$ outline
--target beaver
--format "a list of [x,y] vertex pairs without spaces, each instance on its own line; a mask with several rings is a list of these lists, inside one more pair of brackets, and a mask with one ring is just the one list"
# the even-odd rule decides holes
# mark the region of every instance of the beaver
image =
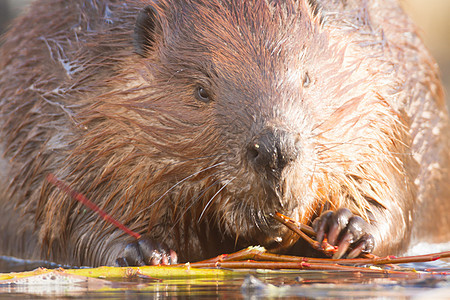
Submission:
[[[416,28],[395,0],[191,0],[94,0],[38,0],[13,24],[3,40],[0,55],[0,102],[1,138],[0,225],[1,253],[74,265],[136,265],[198,260],[252,245],[262,245],[274,252],[292,251],[301,256],[308,251],[289,231],[270,216],[277,211],[315,228],[319,242],[325,238],[340,249],[337,257],[354,257],[365,251],[381,255],[402,253],[413,240],[448,241],[450,209],[448,116],[437,65],[419,38]],[[45,179],[51,173],[143,237],[136,240],[106,222]]]

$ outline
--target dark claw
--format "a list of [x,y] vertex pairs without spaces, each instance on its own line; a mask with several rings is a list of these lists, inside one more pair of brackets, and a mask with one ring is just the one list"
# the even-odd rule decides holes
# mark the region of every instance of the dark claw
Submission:
[[352,241],[352,236],[350,232],[346,232],[344,236],[339,240],[339,242],[337,250],[333,256],[333,259],[338,259],[340,258],[346,253],[350,246]]
[[374,249],[374,239],[371,234],[367,233],[368,225],[361,217],[353,215],[349,209],[341,208],[334,212],[330,211],[325,212],[313,222],[312,226],[316,233],[316,238],[321,244],[326,235],[329,244],[339,247],[333,258],[337,259],[342,257],[353,258],[359,256],[362,252],[369,253]]
[[331,245],[336,246],[339,236],[342,231],[347,225],[352,215],[353,215],[349,209],[345,208],[340,208],[329,218],[328,223],[329,230],[328,235],[328,241]]
[[370,253],[373,251],[375,243],[374,242],[374,238],[371,234],[365,233],[355,244],[352,251],[346,256],[349,258],[354,258],[358,256],[362,253]]
[[123,252],[123,256],[118,258],[116,261],[116,265],[121,267],[132,266],[157,265],[162,265],[177,264],[177,255],[174,251],[170,249],[164,244],[157,243],[152,239],[144,236],[140,238],[140,239],[128,244],[125,248]]
[[313,228],[316,233],[316,240],[320,243],[322,243],[324,239],[327,228],[328,219],[332,217],[333,212],[331,211],[325,211],[321,216],[315,219],[312,225]]

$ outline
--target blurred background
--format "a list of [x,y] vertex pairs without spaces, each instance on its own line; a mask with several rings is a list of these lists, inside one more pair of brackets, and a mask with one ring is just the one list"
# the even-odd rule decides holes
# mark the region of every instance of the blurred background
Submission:
[[[442,77],[444,83],[446,87],[447,95],[447,103],[450,103],[450,97],[448,96],[450,92],[450,0],[400,0],[405,8],[421,29],[421,35],[430,50],[440,65]],[[30,0],[0,0],[0,32],[3,32],[12,18],[17,15]]]

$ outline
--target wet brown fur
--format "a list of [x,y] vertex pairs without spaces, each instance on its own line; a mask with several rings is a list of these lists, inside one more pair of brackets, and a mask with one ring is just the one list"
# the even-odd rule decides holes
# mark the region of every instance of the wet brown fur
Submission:
[[[312,0],[260,1],[178,0],[148,1],[87,1],[40,0],[12,24],[0,52],[0,104],[1,140],[0,223],[1,253],[30,258],[44,258],[77,265],[112,264],[130,239],[45,181],[46,174],[52,173],[95,202],[133,230],[165,242],[185,260],[195,260],[249,245],[260,244],[280,249],[292,242],[286,231],[267,216],[268,212],[279,211],[308,223],[325,207],[347,207],[370,222],[376,243],[375,254],[396,254],[406,250],[411,238],[433,241],[449,241],[449,183],[448,119],[437,67],[418,37],[414,26],[394,0],[316,1]],[[298,158],[286,167],[273,188],[273,180],[255,172],[245,159],[246,144],[267,128],[286,131],[295,137],[301,151]],[[143,56],[136,53],[133,35],[136,16],[145,5],[154,5],[158,20],[153,43]],[[200,84],[210,90],[212,102],[203,103],[194,98],[195,88]],[[307,75],[311,82],[302,85]]]

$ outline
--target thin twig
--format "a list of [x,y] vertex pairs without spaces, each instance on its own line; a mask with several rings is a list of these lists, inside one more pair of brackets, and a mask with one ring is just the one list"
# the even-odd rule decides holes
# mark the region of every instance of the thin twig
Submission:
[[52,173],[47,176],[47,180],[61,190],[74,199],[78,201],[95,212],[106,221],[112,224],[123,231],[131,236],[135,237],[136,239],[140,239],[141,235],[131,230],[127,227],[115,219],[95,204],[82,194],[75,191],[62,181],[56,178]]
[[399,264],[408,263],[429,262],[441,259],[442,258],[450,258],[450,251],[423,255],[402,257],[389,256],[383,257],[364,258],[346,259],[316,258],[285,255],[269,253],[262,247],[250,247],[231,254],[226,254],[220,255],[214,258],[189,264],[193,267],[204,264],[217,263],[232,261],[254,260],[259,261],[282,262],[294,262],[298,263],[303,262],[312,263],[329,264],[352,265],[378,265]]
[[276,212],[273,216],[276,220],[280,222],[297,234],[303,239],[307,242],[315,249],[322,252],[327,256],[331,256],[337,251],[337,247],[333,246],[326,242],[319,243],[318,241],[314,240],[306,234],[303,230],[307,232],[314,232],[313,229],[290,218],[281,214],[281,213]]

